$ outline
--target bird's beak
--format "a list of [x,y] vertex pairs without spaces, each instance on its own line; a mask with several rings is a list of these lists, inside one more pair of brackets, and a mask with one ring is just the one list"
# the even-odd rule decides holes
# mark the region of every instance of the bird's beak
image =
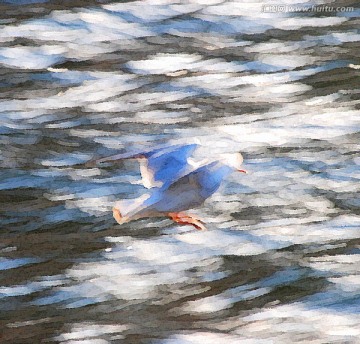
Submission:
[[247,174],[247,171],[243,169],[237,169],[237,171],[243,173]]

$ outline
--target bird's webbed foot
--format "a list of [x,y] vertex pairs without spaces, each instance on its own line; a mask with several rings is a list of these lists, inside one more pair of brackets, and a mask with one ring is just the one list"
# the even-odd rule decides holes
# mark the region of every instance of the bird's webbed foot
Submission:
[[206,230],[206,228],[203,221],[191,215],[179,212],[180,213],[168,213],[168,215],[173,221],[182,225],[191,225],[197,229],[198,230]]

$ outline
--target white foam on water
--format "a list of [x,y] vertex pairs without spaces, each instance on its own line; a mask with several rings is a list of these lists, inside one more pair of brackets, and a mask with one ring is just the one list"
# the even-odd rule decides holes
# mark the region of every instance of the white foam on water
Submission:
[[111,4],[103,5],[103,8],[113,12],[128,13],[145,22],[149,22],[160,21],[174,17],[184,14],[194,12],[202,8],[194,2],[190,2],[186,4],[176,3],[169,1],[154,1],[136,1],[128,3],[115,4]]
[[59,286],[65,284],[66,281],[61,279],[60,276],[52,276],[46,280],[29,282],[29,283],[21,285],[13,285],[9,287],[0,287],[0,292],[1,298],[8,297],[21,296],[28,295],[34,293],[39,292],[48,288],[53,287]]
[[292,69],[313,64],[317,61],[318,58],[306,55],[284,54],[259,54],[258,59],[260,61],[263,63],[279,67],[286,69]]
[[[27,22],[24,22],[19,25],[14,26],[10,25],[3,27],[0,31],[1,41],[10,41],[17,37],[21,37],[43,41],[66,42],[70,42],[77,41],[80,37],[88,34],[88,33],[85,27],[81,28],[75,28],[68,26],[66,27],[61,25],[57,22],[49,18],[49,19],[32,20]],[[63,14],[67,13],[64,10]]]
[[359,280],[353,278],[356,274],[359,275],[360,271],[360,254],[354,254],[352,255],[337,255],[331,256],[313,257],[309,259],[309,266],[316,271],[320,273],[320,275],[324,275],[324,274],[332,276],[339,276],[350,275],[350,280],[354,281]]
[[187,70],[195,72],[199,71],[206,72],[218,72],[216,73],[224,72],[231,73],[246,70],[246,67],[232,62],[227,62],[222,59],[214,59],[202,60],[202,56],[197,54],[158,54],[146,60],[132,61],[126,64],[128,67],[136,72],[146,74],[160,74],[173,73],[182,70]]
[[[71,287],[58,289],[72,293],[73,297],[88,297],[98,301],[113,296],[120,299],[131,300],[150,299],[156,295],[158,286],[171,286],[173,296],[167,301],[165,299],[161,302],[168,302],[177,298],[177,285],[184,283],[194,284],[200,277],[193,281],[193,277],[189,277],[187,270],[197,267],[211,272],[218,265],[213,262],[222,259],[216,258],[216,253],[221,254],[240,255],[256,255],[264,252],[275,244],[251,242],[240,235],[219,231],[199,233],[191,232],[177,235],[173,238],[162,237],[155,240],[144,240],[126,237],[113,238],[112,242],[116,242],[118,247],[106,253],[103,260],[98,262],[81,263],[68,270],[66,275],[78,281],[75,289]],[[256,297],[255,291],[247,295],[245,293],[242,297],[249,298]],[[215,273],[212,278],[217,278]],[[84,205],[89,203],[84,201]]]
[[348,314],[324,308],[310,308],[306,302],[296,302],[289,305],[281,305],[269,308],[242,318],[241,324],[238,323],[239,328],[234,332],[245,337],[258,338],[262,339],[266,335],[267,338],[275,338],[284,342],[292,342],[294,338],[309,338],[310,334],[314,338],[311,343],[323,343],[325,338],[326,341],[348,340],[351,341],[355,340],[360,334],[359,326],[360,322],[360,317],[355,314]]
[[254,43],[249,46],[244,48],[245,52],[265,54],[275,53],[278,54],[287,53],[296,51],[300,53],[299,50],[308,48],[313,46],[316,44],[313,42],[304,41],[288,42],[285,46],[282,41],[275,40],[271,40],[268,42]]
[[119,324],[115,325],[103,324],[99,324],[95,322],[85,322],[81,323],[72,323],[69,328],[68,332],[64,332],[58,336],[54,337],[53,339],[60,342],[73,343],[85,343],[98,344],[109,343],[108,341],[103,339],[99,338],[105,334],[110,334],[114,336],[117,334],[117,339],[122,339],[123,337],[119,336],[119,334],[129,329],[132,326]]
[[[65,204],[66,208],[71,209],[75,208],[80,210],[91,215],[100,216],[105,215],[110,213],[114,203],[113,197],[104,196],[102,197],[89,197],[72,200],[66,200]],[[74,195],[75,198],[78,195]]]
[[272,340],[260,339],[252,340],[254,339],[245,339],[242,335],[238,335],[222,333],[218,333],[201,331],[196,331],[198,332],[182,333],[176,334],[164,340],[162,340],[158,343],[165,344],[204,344],[202,343],[213,344],[223,343],[230,344],[272,344],[273,342]]
[[63,55],[65,50],[62,46],[58,45],[44,45],[40,47],[30,47],[20,46],[1,48],[0,51],[0,63],[6,66],[27,69],[43,69],[48,67],[56,63],[60,62],[64,59]]
[[315,18],[296,17],[280,20],[274,21],[273,26],[278,29],[287,30],[296,30],[305,27],[325,27],[329,26],[338,25],[342,23],[347,21],[349,19],[342,17],[325,17]]
[[358,228],[357,228],[360,218],[355,216],[339,216],[336,220],[332,220],[327,216],[322,217],[317,214],[306,218],[291,218],[279,220],[272,220],[253,226],[259,228],[251,233],[256,236],[272,238],[272,240],[281,242],[282,241],[286,242],[290,245],[292,244],[321,243],[330,242],[336,240],[354,239],[358,237]]
[[59,109],[86,106],[89,104],[96,104],[112,97],[120,95],[127,91],[135,89],[140,86],[135,77],[130,75],[111,72],[111,73],[91,73],[92,80],[85,80],[81,85],[70,87],[66,90],[60,92],[54,96],[40,97],[36,97],[23,100],[13,100],[0,102],[2,111],[32,111],[44,111],[54,109]]
[[219,294],[211,296],[198,299],[194,301],[189,301],[183,304],[183,306],[176,312],[183,314],[205,314],[217,312],[233,307],[236,302],[243,301],[247,301],[262,296],[271,292],[273,288],[255,288],[257,289],[246,291],[248,290],[242,290],[238,292],[231,289]]
[[350,31],[346,32],[332,33],[332,35],[333,37],[341,42],[356,42],[360,41],[360,34],[357,33],[353,31]]

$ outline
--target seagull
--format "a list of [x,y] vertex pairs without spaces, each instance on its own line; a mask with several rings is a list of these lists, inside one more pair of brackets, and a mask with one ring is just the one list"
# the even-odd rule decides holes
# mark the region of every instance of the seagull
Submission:
[[223,179],[235,170],[244,173],[248,173],[241,166],[244,157],[239,153],[220,154],[216,160],[207,159],[199,161],[193,160],[191,156],[199,144],[186,144],[161,147],[156,149],[133,154],[119,154],[103,158],[96,161],[97,165],[127,159],[134,159],[139,160],[143,186],[151,191],[136,199],[117,201],[113,208],[113,216],[120,225],[134,220],[151,217],[167,217],[181,225],[191,225],[199,230],[206,230],[204,222],[195,216],[184,212],[190,209],[201,206],[205,200],[217,191]]

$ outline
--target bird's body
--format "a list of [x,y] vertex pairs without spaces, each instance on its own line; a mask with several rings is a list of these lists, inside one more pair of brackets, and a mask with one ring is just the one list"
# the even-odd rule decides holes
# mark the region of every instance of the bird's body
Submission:
[[189,164],[188,159],[197,146],[197,145],[174,146],[129,156],[119,155],[99,160],[99,162],[106,162],[121,159],[125,159],[134,158],[139,159],[143,167],[141,170],[145,187],[152,188],[152,192],[142,198],[117,202],[113,210],[114,217],[120,224],[141,218],[166,216],[181,224],[190,224],[199,229],[206,229],[201,221],[192,216],[182,213],[185,211],[202,205],[207,198],[217,191],[224,177],[228,175],[235,169],[244,172],[246,171],[238,169],[242,162],[242,157],[240,153],[229,154],[225,155],[222,159],[204,163],[198,167],[193,164]]

